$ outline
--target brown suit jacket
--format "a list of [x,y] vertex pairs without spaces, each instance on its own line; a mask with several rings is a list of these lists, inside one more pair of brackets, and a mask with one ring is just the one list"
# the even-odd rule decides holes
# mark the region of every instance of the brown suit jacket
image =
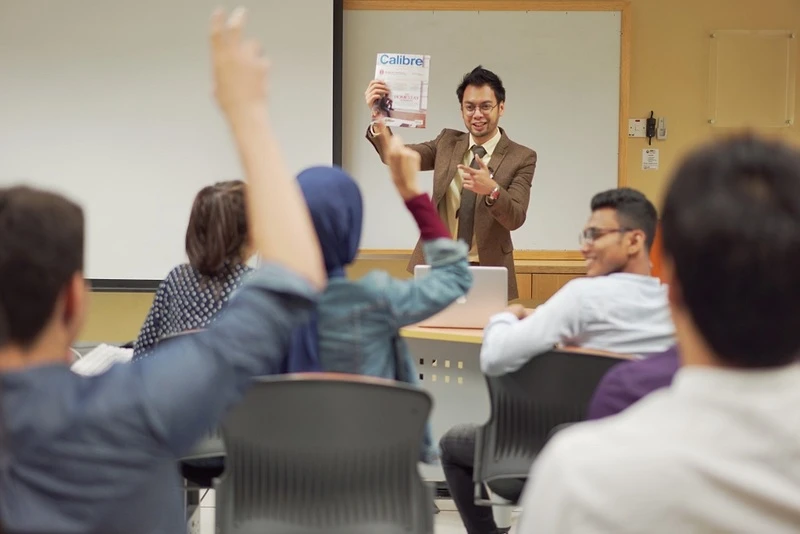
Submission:
[[[513,256],[513,247],[510,232],[519,228],[525,221],[529,202],[530,190],[537,159],[535,151],[511,141],[501,127],[501,136],[488,165],[501,189],[500,196],[492,206],[487,206],[484,196],[479,196],[476,206],[474,233],[481,265],[507,267],[509,276],[508,287],[509,299],[517,299],[518,293]],[[468,148],[470,134],[452,129],[444,129],[434,140],[423,143],[407,145],[421,155],[421,170],[426,171],[433,170],[433,201],[440,209],[451,181]],[[418,242],[409,262],[408,270],[413,271],[414,266],[424,262],[422,243]],[[366,136],[380,155],[380,146],[371,134],[368,127]]]

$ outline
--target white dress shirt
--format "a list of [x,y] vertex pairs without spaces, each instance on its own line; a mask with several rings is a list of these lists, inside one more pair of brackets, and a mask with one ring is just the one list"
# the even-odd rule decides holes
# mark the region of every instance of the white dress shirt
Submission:
[[482,371],[491,377],[516,371],[533,357],[546,351],[558,344],[628,354],[645,354],[665,351],[675,343],[674,328],[669,311],[666,286],[655,277],[623,273],[617,273],[604,276],[579,278],[570,281],[525,319],[519,320],[511,312],[503,312],[493,317],[486,328],[480,357]]
[[522,534],[601,533],[693,534],[720,533],[763,534],[800,533],[800,364],[775,370],[752,371],[690,366],[679,370],[671,387],[653,393],[617,416],[576,425],[557,434],[535,463],[523,499],[523,513],[517,532]]

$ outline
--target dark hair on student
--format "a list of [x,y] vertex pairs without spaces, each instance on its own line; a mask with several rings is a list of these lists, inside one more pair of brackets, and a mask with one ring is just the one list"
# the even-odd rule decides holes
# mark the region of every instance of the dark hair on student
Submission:
[[655,239],[658,217],[656,207],[640,191],[630,188],[617,188],[598,193],[591,199],[591,210],[594,211],[605,208],[615,209],[621,226],[631,229],[640,230],[645,234],[647,251],[651,250]]
[[52,315],[57,299],[73,277],[83,271],[84,251],[84,217],[82,208],[60,195],[22,186],[0,189],[0,304],[6,318],[0,328],[5,327],[4,336],[0,336],[0,345],[15,344],[27,349],[36,341]]
[[470,72],[464,75],[461,82],[456,91],[459,103],[463,103],[463,99],[465,91],[468,86],[483,87],[481,86],[489,85],[493,91],[498,103],[505,101],[506,97],[505,89],[500,78],[494,73],[486,69],[479,65]]
[[664,255],[673,263],[681,297],[700,333],[719,359],[729,366],[743,368],[770,368],[788,364],[800,358],[800,152],[781,143],[762,139],[746,134],[705,146],[690,154],[677,170],[666,195],[662,221]]
[[186,251],[191,265],[203,275],[212,276],[219,274],[227,264],[245,261],[243,255],[248,239],[248,228],[245,203],[245,183],[239,180],[221,182],[202,188],[195,197],[186,234]]

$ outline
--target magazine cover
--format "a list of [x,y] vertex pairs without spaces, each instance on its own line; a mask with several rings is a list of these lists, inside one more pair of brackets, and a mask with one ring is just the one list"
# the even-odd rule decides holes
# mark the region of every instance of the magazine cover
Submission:
[[376,104],[376,117],[383,117],[387,126],[418,128],[426,128],[428,86],[430,62],[430,56],[426,55],[403,54],[397,53],[379,53],[377,56],[375,78],[385,82],[390,90],[390,94],[379,100]]

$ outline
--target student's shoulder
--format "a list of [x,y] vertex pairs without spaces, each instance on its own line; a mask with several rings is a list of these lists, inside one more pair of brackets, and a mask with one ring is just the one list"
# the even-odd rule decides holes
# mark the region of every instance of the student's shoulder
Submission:
[[172,268],[167,275],[162,281],[159,287],[159,292],[166,291],[174,291],[175,288],[185,286],[190,281],[197,280],[198,273],[190,264],[186,263],[184,264],[180,264]]
[[592,277],[582,276],[568,281],[558,290],[557,294],[566,295],[579,296],[596,292],[603,285],[597,283],[597,277]]
[[372,270],[360,278],[352,281],[353,287],[358,289],[363,292],[374,295],[378,295],[384,293],[392,284],[395,279],[387,271],[381,270]]
[[[654,481],[643,476],[651,476],[652,462],[643,462],[627,454],[636,455],[637,451],[626,443],[614,444],[592,435],[583,425],[594,425],[598,423],[580,423],[578,428],[571,427],[558,433],[547,445],[537,459],[522,504],[525,509],[535,510],[543,506],[553,506],[548,495],[557,495],[561,514],[582,517],[592,514],[601,514],[611,527],[609,531],[616,530],[616,517],[626,517],[626,526],[633,532],[647,526],[639,524],[640,508],[634,505],[647,492],[661,481],[657,475]],[[651,468],[646,471],[635,469],[643,464]]]
[[599,420],[583,422],[564,429],[555,435],[542,453],[541,462],[555,464],[560,471],[572,478],[583,478],[600,486],[606,481],[616,477],[631,480],[645,475],[644,482],[657,473],[668,472],[670,468],[669,447],[664,446],[668,439],[658,437],[659,430],[649,414],[655,415],[660,411],[656,405],[661,403],[658,398],[649,406],[634,407],[620,414]]
[[228,277],[235,286],[239,286],[253,276],[256,270],[245,263],[240,263],[231,267]]
[[188,263],[183,263],[177,265],[170,270],[166,278],[171,279],[179,277],[192,276],[196,275],[196,270]]
[[198,273],[188,262],[174,266],[169,272],[165,278],[164,281],[168,283],[174,283],[181,280],[197,278]]
[[394,277],[386,271],[380,270],[372,270],[359,279],[351,281],[351,286],[350,293],[354,299],[358,298],[379,304],[382,303],[386,304],[391,301],[393,297],[398,296],[404,283],[411,283],[412,280],[401,280]]
[[620,290],[625,283],[612,276],[602,275],[604,276],[584,276],[570,280],[562,287],[570,292],[593,297],[603,295]]

